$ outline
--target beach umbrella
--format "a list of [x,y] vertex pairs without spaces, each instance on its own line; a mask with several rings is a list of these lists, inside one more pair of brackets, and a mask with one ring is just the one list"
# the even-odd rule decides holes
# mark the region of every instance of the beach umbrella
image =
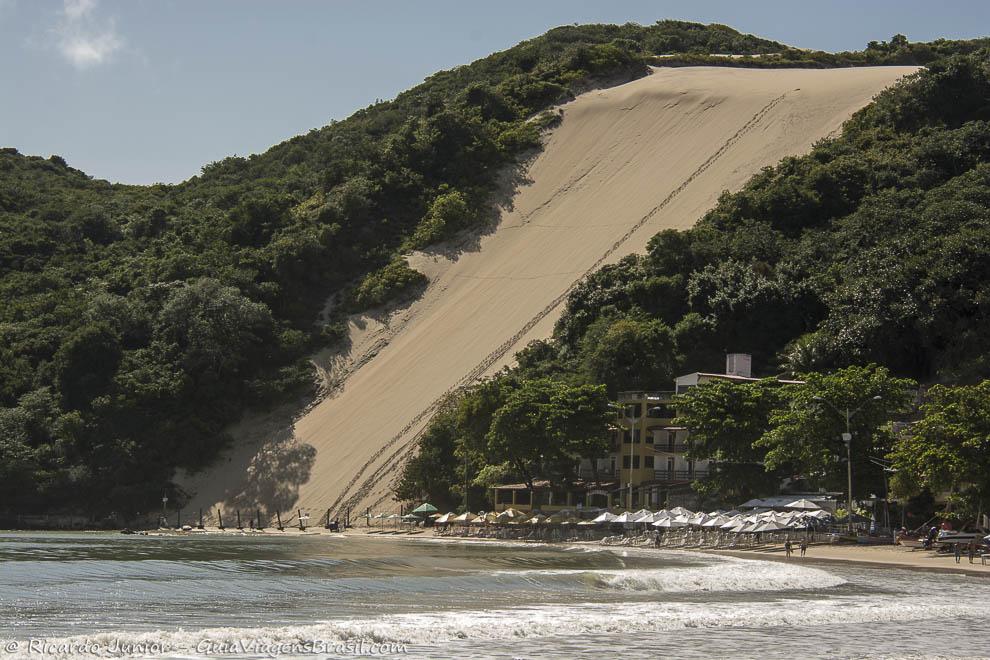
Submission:
[[813,511],[814,510],[821,510],[822,507],[807,499],[800,499],[785,505],[785,508],[792,509]]
[[541,514],[537,514],[533,516],[533,517],[526,521],[526,524],[535,525],[542,523],[547,518]]
[[708,515],[704,513],[698,513],[687,521],[689,525],[694,526],[701,527],[706,522],[710,519]]
[[510,507],[503,511],[497,515],[497,521],[503,522],[520,521],[528,517],[528,515],[516,509]]
[[467,524],[476,518],[471,512],[466,512],[450,520],[450,522],[455,522],[465,524]]
[[672,515],[679,515],[689,517],[693,516],[694,512],[682,507],[678,506],[670,509],[669,513]]
[[417,507],[418,508],[413,509],[411,513],[416,514],[424,514],[437,513],[438,509],[430,503],[424,503]]
[[405,515],[401,516],[401,520],[405,522],[419,522],[422,520],[420,516],[410,513]]
[[610,523],[614,521],[617,517],[616,515],[606,511],[599,515],[598,517],[594,518],[592,522],[597,523]]
[[435,524],[447,524],[454,517],[453,513],[448,512],[448,513],[442,515],[435,520]]
[[632,519],[631,522],[638,523],[652,523],[653,521],[654,514],[648,511],[643,510],[631,515]]
[[701,525],[704,528],[713,528],[720,527],[728,522],[732,519],[723,515],[720,515],[712,517]]
[[687,523],[673,518],[666,518],[653,523],[652,522],[652,527],[665,529],[670,528],[675,528],[688,527]]
[[589,520],[585,520],[577,523],[577,526],[593,526],[597,524],[593,521]]
[[764,500],[754,498],[740,505],[741,508],[753,508],[762,507],[766,504]]
[[740,518],[736,517],[732,517],[725,522],[719,526],[720,529],[728,531],[738,526],[744,521]]

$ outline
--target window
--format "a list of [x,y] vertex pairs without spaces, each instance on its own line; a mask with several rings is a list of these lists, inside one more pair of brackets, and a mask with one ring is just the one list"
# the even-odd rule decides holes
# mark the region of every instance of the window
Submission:
[[673,419],[676,415],[675,411],[670,405],[657,405],[659,406],[654,406],[649,409],[649,417],[657,419]]
[[633,459],[633,469],[639,469],[640,467],[640,455],[636,455],[632,457]]
[[675,460],[672,456],[667,459],[667,470],[670,472],[674,472]]
[[655,456],[645,456],[644,461],[645,467],[650,469],[654,469],[655,465]]
[[626,455],[625,455],[621,458],[623,458],[623,469],[629,469],[630,467],[630,456]]

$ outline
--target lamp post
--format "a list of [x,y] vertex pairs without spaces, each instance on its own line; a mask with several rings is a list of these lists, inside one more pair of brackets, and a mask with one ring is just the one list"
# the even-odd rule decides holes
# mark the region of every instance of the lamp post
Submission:
[[162,511],[162,515],[160,523],[160,527],[167,527],[167,505],[168,499],[167,494],[163,494],[162,501],[163,508]]
[[[634,432],[632,422],[629,423],[630,437],[630,448],[629,461],[627,506],[628,510],[632,510],[633,487],[632,478],[634,443]],[[609,404],[609,407],[616,410],[621,419],[619,427],[621,432],[625,432],[621,422],[625,420],[625,407],[617,404]],[[621,440],[620,447],[621,449]]]
[[864,402],[854,409],[850,409],[847,405],[844,409],[841,409],[822,397],[818,396],[813,397],[814,401],[825,404],[839,415],[844,417],[845,421],[846,430],[841,436],[847,452],[847,516],[849,532],[852,533],[853,529],[852,514],[853,516],[852,495],[852,479],[851,446],[852,435],[850,422],[852,417],[861,410],[871,401],[878,401],[883,399],[878,395]]

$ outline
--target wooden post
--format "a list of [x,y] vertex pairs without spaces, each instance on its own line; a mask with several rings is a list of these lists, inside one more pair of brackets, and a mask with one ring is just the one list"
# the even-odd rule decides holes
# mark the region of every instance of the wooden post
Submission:
[[257,518],[257,522],[256,529],[260,531],[264,529],[264,526],[262,525],[262,521],[261,517],[260,508],[256,510]]
[[276,513],[277,525],[277,529],[280,531],[284,531],[284,527],[283,526],[280,517],[280,513],[277,509]]
[[300,531],[305,531],[305,528],[301,512],[301,509],[297,509],[298,520],[299,526]]
[[222,514],[220,509],[218,507],[217,511],[218,517],[218,528],[222,531],[225,529],[223,525]]
[[331,523],[330,514],[330,510],[329,507],[326,511],[326,514],[325,529],[330,529],[330,521]]
[[199,518],[197,528],[201,530],[204,529],[203,516],[203,511],[201,507],[199,510]]
[[237,527],[237,529],[242,531],[243,530],[243,526],[241,520],[240,512],[238,508],[236,511]]

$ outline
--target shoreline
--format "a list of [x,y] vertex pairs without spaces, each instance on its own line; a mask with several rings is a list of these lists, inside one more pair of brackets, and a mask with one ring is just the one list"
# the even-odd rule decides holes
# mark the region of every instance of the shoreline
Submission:
[[[260,536],[273,538],[282,537],[359,537],[398,540],[402,539],[453,542],[467,541],[549,546],[560,545],[578,545],[608,549],[633,548],[639,550],[683,551],[726,556],[746,559],[826,565],[854,564],[875,568],[889,567],[931,573],[961,573],[974,576],[990,577],[990,563],[983,565],[979,557],[970,565],[967,555],[963,555],[959,564],[954,563],[954,554],[940,554],[930,551],[909,549],[896,545],[844,545],[814,544],[809,546],[807,556],[802,558],[796,549],[791,559],[785,557],[782,545],[765,546],[741,549],[654,547],[650,545],[604,545],[596,541],[581,540],[557,543],[533,543],[515,539],[495,539],[461,536],[437,537],[425,530],[414,533],[380,533],[380,528],[353,527],[341,532],[331,532],[322,528],[311,528],[301,531],[296,528],[287,528],[282,531],[271,528],[259,531],[210,528],[188,532],[165,530],[152,530],[140,531],[128,536],[169,537]],[[62,533],[67,534],[121,534],[113,530],[0,530],[0,534]]]

